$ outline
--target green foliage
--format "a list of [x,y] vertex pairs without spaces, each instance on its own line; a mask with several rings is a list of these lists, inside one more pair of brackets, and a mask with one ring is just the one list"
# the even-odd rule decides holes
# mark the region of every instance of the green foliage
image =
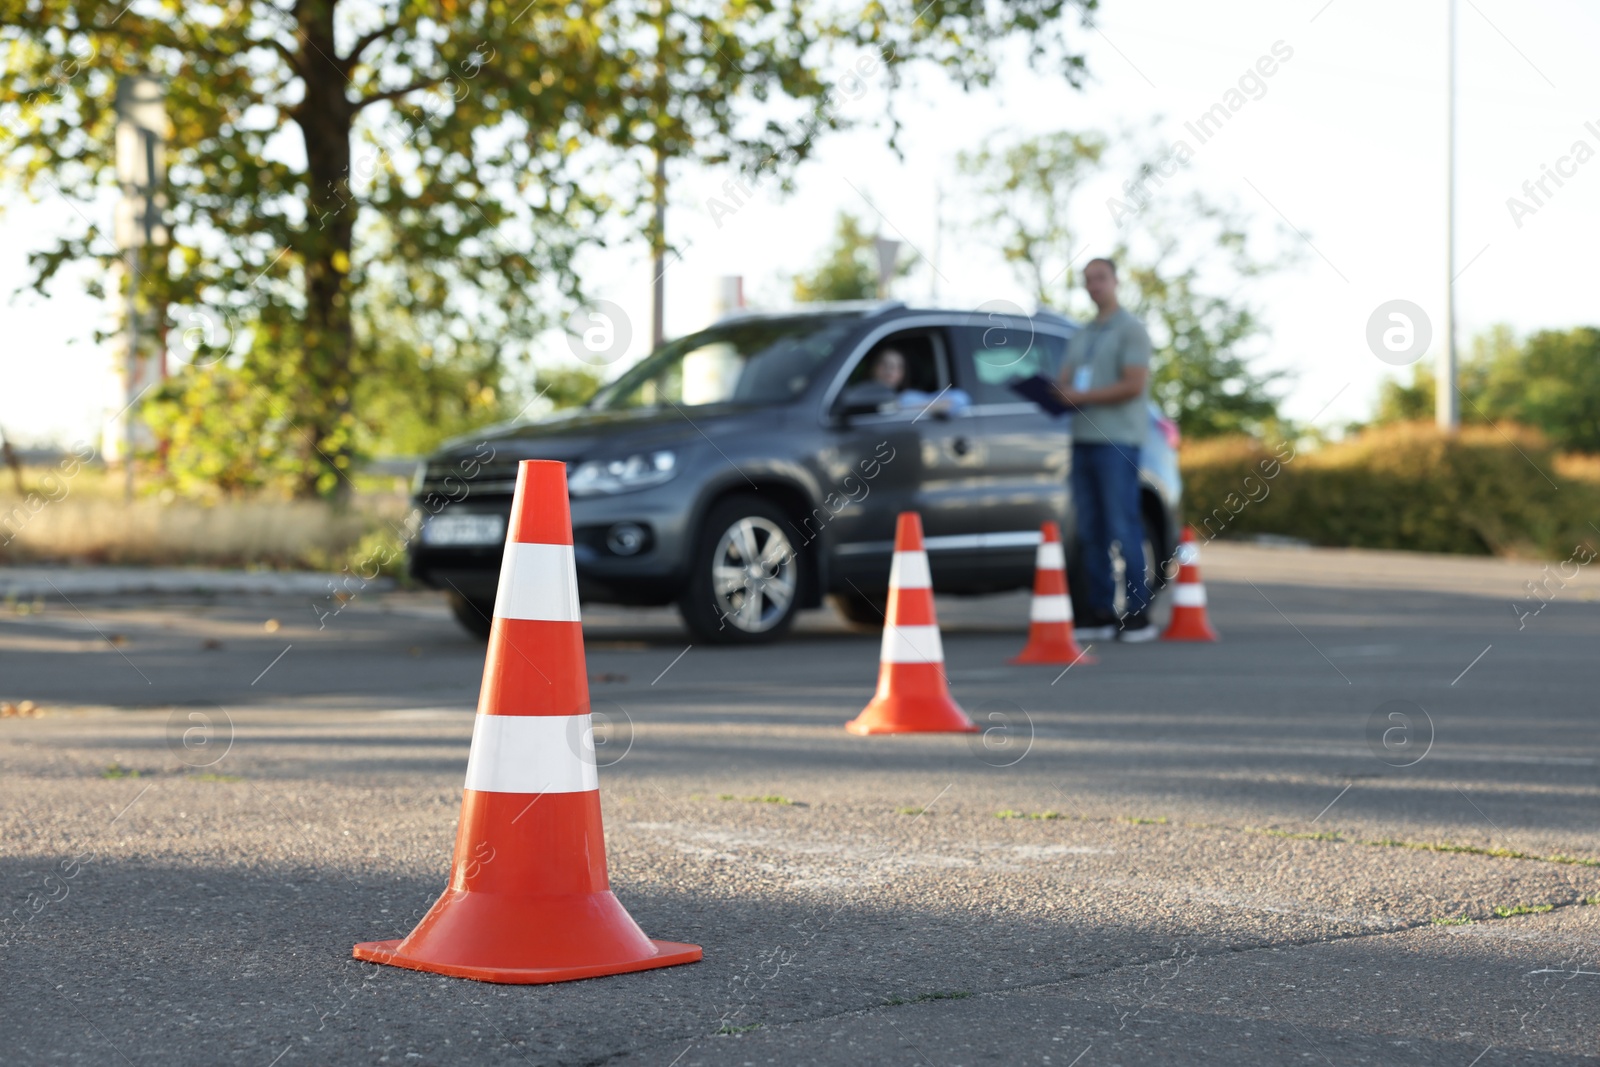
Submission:
[[1541,428],[1556,442],[1568,448],[1592,452],[1600,451],[1600,327],[1581,327],[1566,331],[1543,331],[1533,334],[1523,346],[1515,380],[1491,379],[1488,399],[1491,410],[1505,410],[1511,418]]
[[1318,545],[1476,554],[1523,555],[1566,560],[1578,545],[1599,541],[1588,523],[1600,510],[1600,485],[1562,474],[1563,465],[1546,439],[1536,431],[1518,427],[1465,427],[1455,436],[1441,433],[1428,423],[1401,423],[1375,429],[1299,456],[1287,445],[1272,449],[1252,439],[1236,437],[1186,444],[1180,454],[1187,514],[1201,539],[1267,534],[1297,537]]
[[[1508,326],[1498,325],[1474,339],[1471,353],[1458,365],[1458,387],[1462,395],[1460,413],[1463,424],[1511,422],[1537,427],[1561,448],[1600,453],[1600,327],[1578,327],[1565,331],[1541,330],[1519,343]],[[1409,386],[1393,379],[1385,382],[1380,393],[1375,421],[1380,424],[1433,417],[1436,380],[1431,365],[1417,363]]]
[[878,268],[873,236],[863,231],[861,219],[842,211],[837,218],[834,240],[821,261],[811,273],[796,276],[794,280],[794,297],[799,302],[861,300],[873,299],[877,294]]
[[1253,310],[1231,298],[1198,292],[1198,267],[1191,265],[1165,277],[1158,268],[1134,268],[1127,273],[1140,292],[1136,311],[1151,331],[1155,347],[1150,393],[1163,410],[1178,423],[1186,437],[1201,439],[1239,433],[1266,433],[1279,425],[1277,385],[1287,376],[1281,371],[1259,372],[1239,349],[1263,329]]
[[959,172],[973,179],[980,209],[978,224],[991,243],[997,242],[1007,261],[1024,276],[1040,306],[1068,306],[1076,281],[1073,256],[1079,251],[1078,231],[1072,223],[1072,209],[1084,182],[1098,172],[1109,143],[1101,133],[1080,134],[1063,131],[1016,142],[1008,146],[960,153],[957,158]]
[[[184,323],[185,308],[227,325],[226,361],[163,392],[162,431],[182,438],[176,460],[191,479],[280,486],[301,496],[347,493],[357,459],[388,436],[418,441],[419,425],[383,425],[399,405],[362,406],[378,375],[413,357],[426,365],[404,372],[407,387],[433,376],[502,390],[495,371],[516,362],[578,292],[572,258],[583,243],[609,239],[607,221],[661,195],[654,159],[698,161],[787,176],[821,133],[845,126],[839,93],[868,55],[891,88],[907,63],[930,60],[965,87],[991,81],[1008,39],[1025,38],[1034,65],[1054,67],[1076,85],[1084,65],[1066,41],[1067,15],[1086,15],[1094,0],[872,2],[855,11],[803,0],[474,0],[461,3],[229,0],[0,0],[0,45],[9,59],[0,87],[0,180],[27,193],[95,205],[112,186],[115,83],[121,76],[146,73],[165,83],[171,127],[166,196],[172,246],[140,256],[137,300],[148,327]],[[118,257],[102,228],[90,223],[30,257],[41,292],[67,263],[86,259],[108,268]],[[414,325],[410,353],[386,341],[371,294],[386,293]],[[242,405],[239,418],[225,418],[190,402],[227,399]],[[446,418],[476,414],[470,394],[447,399]]]
[[[1152,199],[1146,191],[1115,246],[1099,252],[1117,261],[1129,309],[1144,321],[1154,345],[1150,395],[1190,438],[1277,431],[1279,391],[1284,373],[1258,371],[1246,350],[1266,331],[1252,306],[1233,291],[1238,285],[1289,265],[1292,255],[1262,260],[1248,238],[1249,220],[1197,196]],[[999,243],[1005,257],[1042,306],[1070,307],[1076,302],[1077,272],[1088,259],[1077,220],[1085,184],[1108,165],[1115,145],[1104,134],[1059,132],[959,156],[960,169],[972,180],[978,212],[973,231],[986,241]],[[1151,165],[1142,163],[1132,169],[1147,174]]]
[[604,374],[594,368],[579,366],[541,368],[536,384],[536,396],[552,410],[560,410],[585,405],[605,382]]
[[1137,291],[1131,307],[1150,331],[1154,348],[1151,381],[1151,396],[1180,426],[1186,438],[1201,439],[1239,433],[1277,435],[1283,432],[1277,408],[1285,372],[1257,370],[1245,349],[1266,332],[1251,304],[1232,291],[1218,292],[1218,277],[1227,277],[1234,289],[1295,262],[1293,253],[1262,260],[1251,247],[1247,218],[1195,195],[1171,207],[1161,203],[1140,212],[1142,234],[1130,234],[1113,257],[1128,264],[1120,274]]

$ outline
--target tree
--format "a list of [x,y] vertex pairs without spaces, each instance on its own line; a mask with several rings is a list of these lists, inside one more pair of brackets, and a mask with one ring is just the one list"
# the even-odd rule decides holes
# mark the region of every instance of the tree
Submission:
[[1133,157],[1135,203],[1112,218],[1133,217],[1114,246],[1100,251],[1118,263],[1120,280],[1134,293],[1129,308],[1147,324],[1154,345],[1151,395],[1191,438],[1271,431],[1278,422],[1276,389],[1286,375],[1257,370],[1247,350],[1265,331],[1256,312],[1237,292],[1243,284],[1292,262],[1291,256],[1260,260],[1251,244],[1248,219],[1196,195],[1153,197],[1148,187],[1157,175],[1177,172],[1169,154],[1152,162],[1134,145],[1117,146],[1106,135],[1092,132],[1049,134],[959,157],[962,171],[972,179],[977,214],[968,226],[988,243],[996,243],[1041,305],[1085,309],[1075,289],[1074,266],[1089,259],[1079,239],[1086,186],[1117,155]]
[[1600,328],[1579,327],[1564,331],[1544,330],[1530,335],[1511,360],[1503,356],[1491,363],[1485,390],[1485,408],[1491,418],[1509,420],[1540,428],[1561,448],[1600,453]]
[[[168,174],[173,246],[140,262],[137,285],[146,305],[195,314],[204,324],[188,370],[167,390],[185,435],[201,450],[230,436],[247,436],[267,471],[303,495],[341,491],[362,441],[356,398],[384,361],[358,330],[365,296],[382,284],[429,333],[463,322],[471,335],[528,338],[544,323],[537,300],[551,289],[570,291],[571,233],[600,206],[563,173],[570,151],[555,134],[576,127],[573,95],[542,92],[545,70],[597,68],[599,57],[578,19],[541,12],[517,25],[508,6],[489,5],[475,11],[405,2],[356,8],[329,0],[302,0],[287,8],[265,3],[112,4],[85,0],[33,0],[0,7],[0,25],[17,62],[5,90],[15,108],[5,125],[6,174],[31,193],[49,187],[74,200],[91,201],[112,178],[111,102],[119,76],[148,72],[164,80],[173,128]],[[92,225],[33,256],[40,291],[68,260],[113,258],[102,228]],[[62,56],[96,57],[63,78]]]
[[[846,212],[841,212],[837,218],[833,243],[825,252],[823,258],[811,273],[794,277],[794,297],[799,302],[866,300],[875,298],[878,291],[878,262],[875,247],[875,236],[865,232],[860,219]],[[897,276],[904,276],[909,270],[910,262],[897,267]]]
[[[145,308],[200,309],[209,335],[164,400],[197,445],[244,434],[269,475],[304,495],[343,491],[354,459],[378,433],[357,403],[367,378],[384,373],[372,294],[398,299],[445,362],[460,352],[475,377],[480,348],[500,362],[526,354],[528,342],[578,296],[572,256],[583,242],[603,239],[608,212],[660,200],[664,173],[653,165],[643,186],[614,164],[641,156],[734,163],[753,173],[787,175],[819,133],[844,125],[830,62],[870,51],[893,88],[908,62],[930,60],[966,87],[993,79],[1000,42],[1021,35],[1035,64],[1052,63],[1076,85],[1083,60],[1066,46],[1066,15],[1089,12],[1094,0],[866,2],[859,11],[800,0],[452,0],[438,5],[409,0],[132,0],[0,0],[0,43],[10,58],[0,97],[2,177],[26,192],[90,203],[112,184],[112,102],[118,76],[146,72],[163,80],[174,127],[168,173],[173,245],[139,262],[138,299]],[[41,291],[70,260],[116,260],[100,226],[90,224],[32,257]],[[220,410],[199,403],[226,397],[240,403]]]
[[[1278,412],[1278,388],[1288,375],[1283,371],[1259,371],[1244,350],[1266,331],[1254,309],[1236,294],[1240,286],[1293,260],[1289,256],[1259,261],[1250,246],[1246,220],[1236,213],[1212,204],[1195,194],[1174,209],[1147,213],[1142,229],[1143,248],[1136,243],[1140,233],[1118,245],[1113,257],[1127,264],[1122,276],[1137,290],[1132,309],[1151,333],[1154,351],[1150,395],[1181,426],[1185,435],[1196,439],[1244,433],[1255,436],[1285,433]],[[1216,292],[1219,278],[1229,278],[1231,291]]]
[[[1461,417],[1463,424],[1511,422],[1539,428],[1560,448],[1600,453],[1600,328],[1591,327],[1538,331],[1520,343],[1507,325],[1497,325],[1473,339],[1472,350],[1458,366],[1458,387],[1462,396]],[[1381,423],[1432,418],[1437,381],[1430,365],[1420,361],[1414,368],[1410,386],[1391,379],[1381,388],[1375,421]]]
[[1072,258],[1079,248],[1078,231],[1073,224],[1072,210],[1085,182],[1098,171],[1108,144],[1104,136],[1093,132],[1082,134],[1065,131],[1019,141],[1002,148],[959,153],[957,160],[959,171],[973,180],[981,212],[975,224],[1024,278],[1039,305],[1065,307],[1076,282]]

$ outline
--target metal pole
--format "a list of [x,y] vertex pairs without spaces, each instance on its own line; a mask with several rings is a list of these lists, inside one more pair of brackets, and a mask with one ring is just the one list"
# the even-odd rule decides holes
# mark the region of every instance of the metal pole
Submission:
[[666,189],[666,166],[665,153],[659,146],[656,150],[654,182],[653,186],[654,216],[652,231],[654,281],[652,295],[652,352],[664,343],[664,275],[666,267],[665,227]]
[[1459,410],[1457,384],[1456,321],[1454,283],[1455,270],[1456,100],[1457,63],[1456,58],[1457,0],[1447,0],[1447,118],[1446,147],[1447,165],[1445,206],[1446,210],[1446,305],[1442,347],[1437,357],[1436,378],[1436,422],[1440,430],[1453,433],[1459,426]]
[[137,247],[130,246],[125,251],[125,269],[127,276],[127,291],[126,330],[127,342],[126,365],[126,401],[128,405],[123,414],[123,434],[124,493],[126,501],[132,501],[135,494],[134,450],[135,446],[135,415],[132,407],[139,381],[139,342],[137,296]]

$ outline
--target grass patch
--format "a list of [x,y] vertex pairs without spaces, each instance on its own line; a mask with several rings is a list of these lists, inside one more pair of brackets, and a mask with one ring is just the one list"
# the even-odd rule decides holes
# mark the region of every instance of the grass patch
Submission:
[[1437,926],[1450,926],[1473,925],[1477,921],[1464,915],[1457,917],[1437,917],[1430,920],[1431,924]]
[[752,796],[741,796],[733,794],[718,794],[717,799],[725,801],[740,801],[754,803],[762,803],[789,806],[801,806],[801,802],[776,794]]
[[188,780],[207,782],[238,782],[243,781],[242,776],[206,772],[206,773],[187,775]]
[[921,815],[926,813],[927,809],[922,807],[904,807],[896,809],[897,813],[905,815],[916,816]]
[[1417,842],[1391,838],[1367,839],[1348,837],[1337,832],[1300,833],[1255,827],[1245,827],[1246,832],[1288,839],[1314,840],[1354,844],[1371,847],[1403,848],[1412,850],[1479,855],[1491,857],[1544,862],[1600,868],[1600,860],[1558,853],[1542,855],[1511,849],[1466,845],[1449,842]]
[[1246,827],[1246,832],[1257,833],[1269,836],[1290,839],[1342,842],[1347,840],[1336,832],[1294,832],[1277,830],[1265,828]]
[[118,763],[114,762],[107,765],[100,773],[101,777],[107,779],[136,778],[141,777],[140,770],[124,767]]
[[1166,825],[1169,821],[1167,817],[1148,818],[1144,817],[1131,816],[1129,817],[1123,817],[1119,820],[1134,825]]
[[[0,548],[0,564],[81,563],[145,566],[207,566],[338,571],[343,565],[371,576],[374,568],[391,576],[403,570],[404,557],[390,523],[403,524],[409,508],[406,492],[392,484],[373,493],[360,492],[343,508],[321,501],[282,500],[268,493],[201,500],[146,494],[131,502],[121,500],[120,476],[108,480],[106,471],[83,467],[52,503],[34,478],[32,497],[15,495],[8,477],[0,487],[0,516],[19,511],[28,518]],[[37,611],[40,607],[19,604],[13,610]]]
[[726,1036],[736,1035],[760,1029],[765,1025],[758,1022],[743,1026],[737,1026],[729,1024],[725,1024],[715,1031],[715,1035]]
[[971,991],[932,992],[919,994],[909,998],[893,996],[884,1001],[884,1006],[898,1006],[906,1004],[943,1000],[965,999],[972,996]]
[[995,818],[1009,819],[1055,820],[1065,818],[1061,813],[1053,811],[1035,812],[1023,812],[1010,809],[1006,809],[995,813]]
[[1554,904],[1546,904],[1542,905],[1518,905],[1510,907],[1498,906],[1493,910],[1497,917],[1504,918],[1520,915],[1537,914],[1545,913],[1554,910]]

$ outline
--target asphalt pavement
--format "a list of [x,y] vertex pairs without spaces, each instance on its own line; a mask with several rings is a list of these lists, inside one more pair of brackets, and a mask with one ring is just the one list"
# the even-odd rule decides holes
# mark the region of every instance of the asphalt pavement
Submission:
[[1025,631],[1026,596],[939,600],[950,686],[983,735],[858,738],[841,728],[872,695],[878,640],[815,611],[783,645],[738,651],[692,644],[671,611],[587,608],[585,626],[612,888],[650,936],[704,945],[700,964],[539,988],[496,986],[364,964],[349,958],[354,942],[404,936],[446,884],[483,653],[431,594],[371,589],[343,598],[305,593],[76,593],[8,603],[0,614],[0,701],[33,701],[42,715],[0,718],[0,958],[5,962],[0,1061],[30,1064],[872,1064],[1097,1066],[1119,1064],[1552,1064],[1600,1059],[1600,726],[1595,693],[1600,584],[1587,574],[1529,599],[1543,564],[1221,545],[1206,548],[1203,566],[1220,645],[1096,645],[1097,665],[1008,667]]

